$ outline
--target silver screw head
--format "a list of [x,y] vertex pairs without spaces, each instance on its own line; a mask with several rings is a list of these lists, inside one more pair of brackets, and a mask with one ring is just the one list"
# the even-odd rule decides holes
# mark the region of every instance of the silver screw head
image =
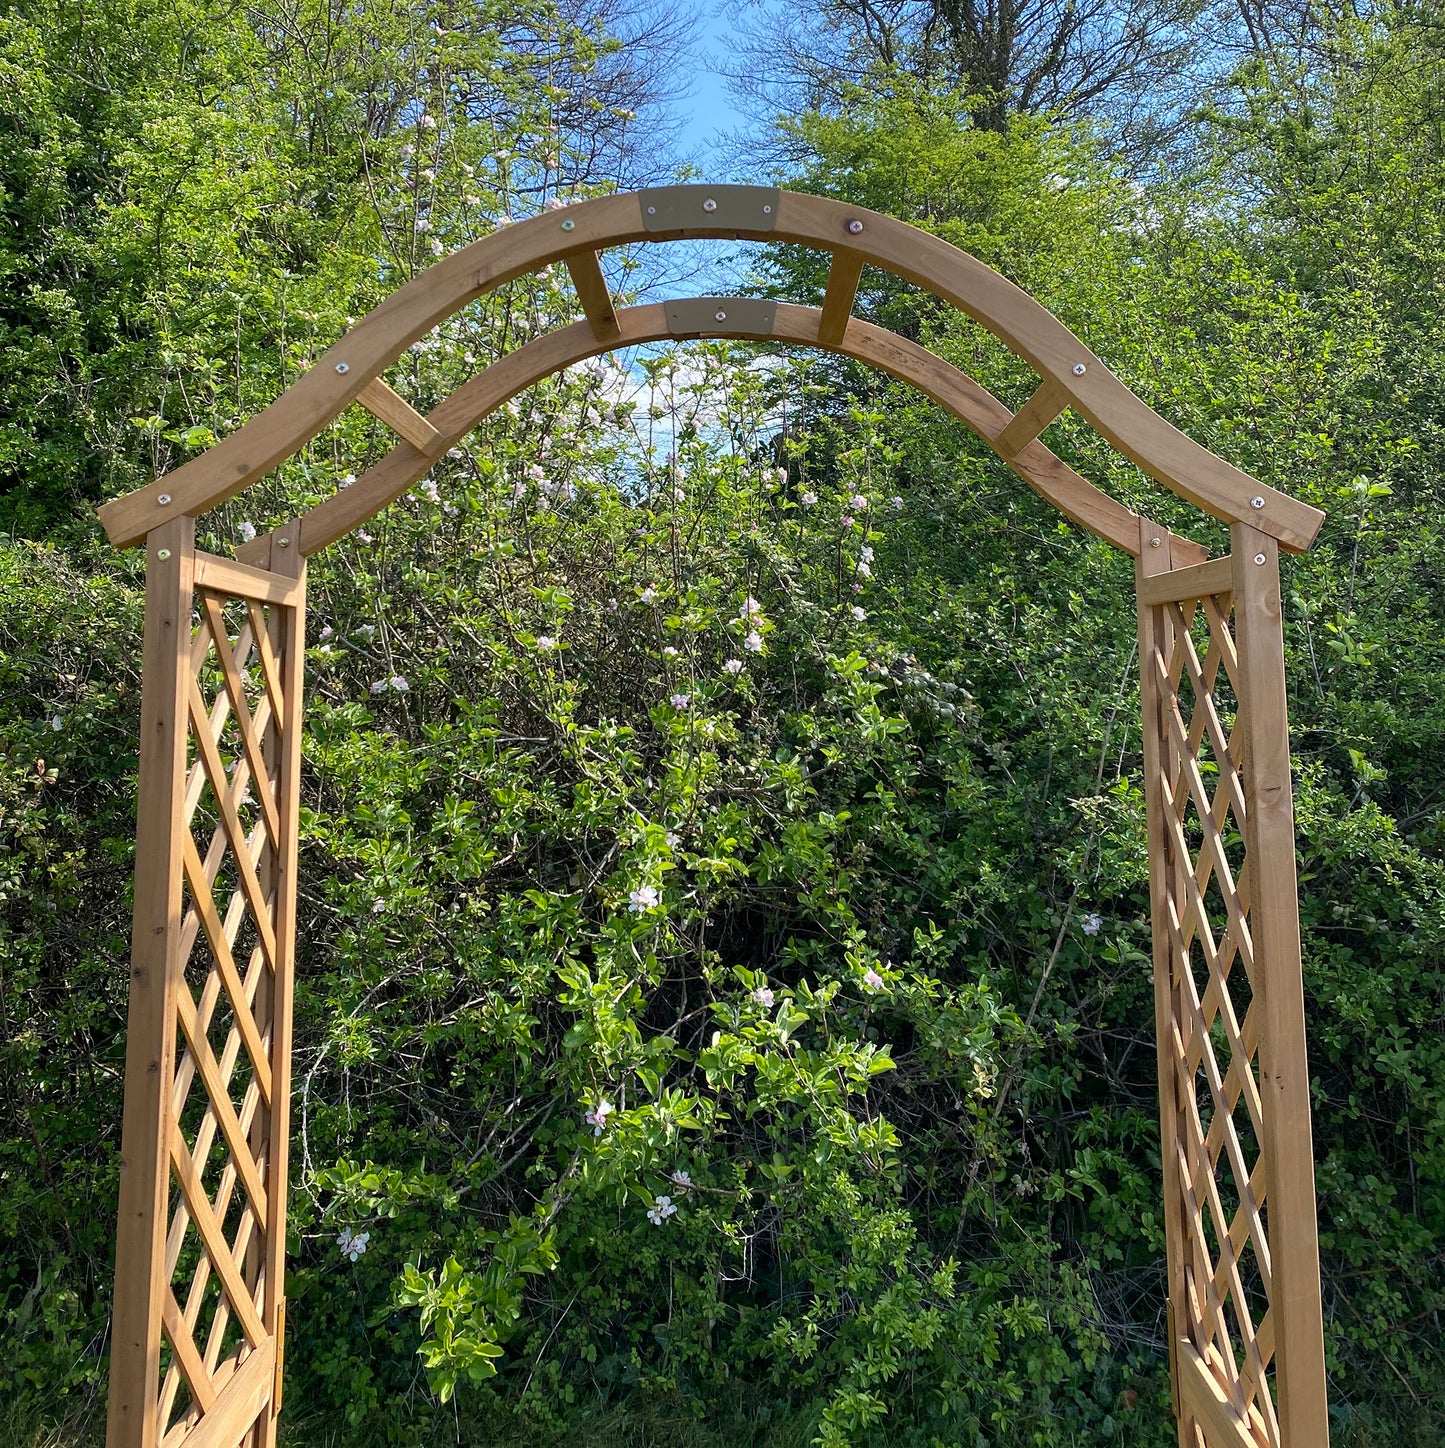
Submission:
[[712,198],[708,198],[703,203],[702,209],[709,214],[716,212],[717,208],[717,204],[716,200]]
[[769,204],[763,206],[762,210],[764,215],[771,215],[773,207]]
[[343,375],[349,372],[349,363],[341,362],[335,365],[335,371],[339,374]]
[[162,548],[157,551],[157,558],[162,561],[167,560],[171,557],[171,550],[167,548]]
[[172,501],[172,495],[168,493],[161,493],[157,500],[159,505],[164,506],[169,505]]
[[1156,549],[1161,547],[1161,540],[1158,536],[1150,539],[1150,547]]
[[848,220],[847,229],[850,234],[855,235],[861,234],[864,229],[864,223],[859,219],[854,219]]
[[1257,553],[1254,557],[1254,563],[1257,565],[1263,565],[1266,561],[1266,555],[1263,553]]
[[289,538],[283,537],[277,539],[278,547],[285,548],[289,546],[290,542]]
[[1072,369],[1073,375],[1077,376],[1081,376],[1085,375],[1087,368],[1086,364],[1080,363],[1076,363]]
[[1255,496],[1250,499],[1250,504],[1253,509],[1262,509],[1265,505],[1265,499],[1261,496]]
[[656,214],[656,206],[647,206],[647,214],[651,216]]
[[569,232],[575,229],[575,221],[569,219],[565,219],[560,224],[563,231]]
[[720,308],[715,313],[715,320],[722,322],[727,319],[727,315],[726,311]]

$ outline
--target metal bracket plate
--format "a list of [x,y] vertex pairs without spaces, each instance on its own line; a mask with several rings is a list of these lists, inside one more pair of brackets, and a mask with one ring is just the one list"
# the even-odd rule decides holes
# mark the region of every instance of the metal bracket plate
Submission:
[[643,225],[649,233],[725,232],[732,231],[757,233],[771,231],[776,225],[781,193],[778,188],[731,185],[704,186],[680,185],[645,189],[639,193]]
[[736,297],[702,297],[675,300],[665,303],[668,330],[673,337],[694,338],[702,336],[767,336],[772,333],[777,303],[773,300]]

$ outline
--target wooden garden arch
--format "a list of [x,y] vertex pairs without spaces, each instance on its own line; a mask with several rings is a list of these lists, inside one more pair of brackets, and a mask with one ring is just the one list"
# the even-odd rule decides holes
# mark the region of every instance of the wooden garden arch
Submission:
[[[510,396],[583,357],[665,338],[754,338],[823,348],[867,362],[917,387],[971,427],[1017,474],[1073,521],[1134,557],[1143,715],[1172,1382],[1181,1448],[1323,1448],[1328,1434],[1278,556],[1310,547],[1324,514],[1239,472],[1160,419],[1045,309],[979,260],[908,224],[837,201],[758,187],[689,185],[616,195],[536,216],[445,257],[364,318],[279,399],[205,454],[99,510],[112,543],[148,549],[137,850],[108,1428],[108,1448],[271,1448],[280,1411],[306,557],[365,523]],[[625,243],[728,237],[822,248],[833,257],[822,308],[729,296],[615,308],[597,254]],[[413,343],[478,295],[559,261],[569,268],[584,317],[505,355],[422,417],[379,377]],[[196,550],[194,520],[290,458],[354,402],[398,434],[395,447],[352,485],[224,559]],[[935,354],[851,315],[863,265],[879,266],[929,290],[990,330],[1038,373],[1038,389],[1016,413]],[[1231,553],[1218,558],[1097,490],[1037,438],[1070,408],[1145,472],[1230,527]]]

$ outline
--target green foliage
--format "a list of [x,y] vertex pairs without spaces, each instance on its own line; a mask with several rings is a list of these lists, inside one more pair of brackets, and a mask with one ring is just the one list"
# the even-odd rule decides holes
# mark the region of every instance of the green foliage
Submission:
[[[295,1441],[878,1446],[1168,1444],[1152,994],[1129,567],[1031,498],[932,406],[856,369],[717,345],[574,369],[519,398],[370,528],[313,561],[287,1368]],[[357,315],[432,256],[557,193],[586,194],[603,176],[584,140],[627,130],[607,35],[544,10],[486,8],[465,24],[366,6],[339,16],[315,61],[290,39],[320,27],[134,6],[97,19],[53,0],[0,14],[0,254],[10,285],[0,306],[0,453],[7,526],[52,540],[0,546],[0,1074],[0,1392],[28,1444],[36,1411],[94,1417],[103,1368],[120,1095],[140,616],[137,563],[99,550],[75,509],[200,450],[274,395]],[[1000,267],[1070,322],[1148,400],[1208,445],[1331,513],[1321,545],[1287,571],[1287,614],[1329,1350],[1341,1442],[1439,1442],[1445,1185],[1445,911],[1438,484],[1441,173],[1428,33],[1384,19],[1338,27],[1335,68],[1247,68],[1198,117],[1198,169],[1143,185],[1110,170],[1089,135],[1022,118],[987,134],[968,125],[968,101],[883,75],[840,113],[789,122],[805,185],[918,221]],[[573,313],[560,273],[473,305],[392,368],[391,383],[426,408],[492,356]],[[320,498],[378,455],[380,431],[348,413],[266,485],[203,524],[209,549]],[[868,273],[861,306],[1020,402],[1034,380],[996,341],[893,280]],[[1066,415],[1047,440],[1115,493],[1204,538],[1199,522]],[[817,260],[785,252],[757,280],[798,297],[822,287]]]

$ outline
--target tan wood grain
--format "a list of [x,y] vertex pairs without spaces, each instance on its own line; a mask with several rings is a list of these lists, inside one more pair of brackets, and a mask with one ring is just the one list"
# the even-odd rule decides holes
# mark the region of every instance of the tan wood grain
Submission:
[[371,379],[356,395],[355,401],[414,447],[425,456],[431,457],[441,450],[441,441],[435,427],[379,377]]
[[1328,1448],[1329,1434],[1302,969],[1278,548],[1276,541],[1245,523],[1231,529],[1240,699],[1249,720],[1249,751],[1245,773],[1247,870],[1251,881],[1251,927],[1256,959],[1256,992],[1264,1009],[1259,1051],[1265,1134],[1261,1145],[1267,1164],[1267,1200],[1273,1268],[1271,1301],[1276,1347],[1276,1383],[1282,1448]]
[[188,1209],[201,1240],[248,1341],[253,1347],[261,1345],[268,1336],[256,1311],[251,1296],[240,1274],[221,1225],[217,1220],[203,1184],[195,1171],[191,1156],[177,1126],[172,1124],[169,1141],[170,1160],[175,1178],[186,1198]]
[[[1324,519],[1319,510],[1261,484],[1180,433],[1137,397],[1052,314],[1007,279],[965,252],[904,222],[833,200],[784,192],[778,198],[775,222],[765,231],[741,230],[734,224],[689,227],[689,237],[729,236],[860,252],[871,263],[926,288],[993,332],[1042,377],[1064,388],[1071,408],[1146,472],[1191,502],[1228,522],[1243,518],[1297,552],[1309,547]],[[285,395],[206,453],[153,483],[101,507],[102,522],[116,546],[132,546],[171,511],[201,513],[241,491],[303,446],[406,349],[464,304],[504,283],[580,251],[667,238],[645,227],[636,193],[595,199],[567,208],[568,231],[554,211],[517,224],[444,258],[384,301],[323,356]]]
[[1177,1344],[1182,1394],[1193,1415],[1204,1427],[1208,1448],[1268,1448],[1263,1440],[1257,1437],[1227,1398],[1224,1391],[1192,1343],[1182,1341]]
[[615,343],[619,335],[615,305],[603,274],[597,252],[591,250],[566,257],[565,262],[587,319],[598,342]]
[[1192,601],[1219,593],[1228,594],[1233,585],[1233,561],[1227,555],[1190,566],[1179,567],[1141,580],[1139,598],[1147,606],[1184,601]]
[[[836,350],[875,366],[924,392],[991,444],[1009,418],[1008,408],[973,379],[934,354],[882,328],[854,319]],[[578,323],[538,339],[509,354],[456,390],[429,414],[449,446],[462,438],[484,417],[518,393],[562,367],[604,350],[587,323]],[[1026,483],[1078,525],[1133,555],[1140,548],[1136,515],[1083,478],[1037,441],[1007,462]],[[298,532],[301,552],[309,556],[365,522],[412,486],[427,468],[410,449],[397,447],[345,489],[313,508],[288,530]],[[663,304],[625,309],[619,313],[620,345],[636,345],[670,336]],[[821,314],[817,309],[781,304],[776,309],[773,340],[816,346]],[[1176,555],[1191,563],[1205,557],[1203,548],[1193,542],[1157,529],[1153,536],[1171,537]],[[239,551],[247,559],[269,556],[272,534],[265,534]]]
[[1004,459],[1012,459],[1039,435],[1067,409],[1069,402],[1068,394],[1061,385],[1050,379],[1045,379],[999,434],[993,445]]
[[193,1401],[205,1412],[216,1402],[216,1394],[207,1371],[171,1289],[168,1285],[164,1292],[162,1320],[166,1335],[171,1343],[175,1361],[189,1388]]
[[1161,1141],[1162,1187],[1166,1245],[1167,1312],[1169,1324],[1171,1390],[1180,1448],[1196,1448],[1193,1414],[1183,1402],[1180,1384],[1177,1339],[1186,1310],[1184,1275],[1184,1244],[1187,1233],[1178,1163],[1178,1143],[1182,1125],[1174,1035],[1177,1004],[1167,902],[1177,873],[1165,824],[1166,804],[1172,790],[1173,774],[1164,721],[1165,700],[1160,688],[1156,661],[1172,649],[1170,626],[1161,609],[1143,603],[1143,592],[1149,580],[1169,574],[1172,558],[1167,530],[1140,516],[1136,564],[1137,615],[1145,789],[1145,817],[1149,860],[1156,1042]]
[[841,344],[849,324],[862,271],[866,261],[865,256],[850,250],[841,249],[833,253],[817,334],[820,346],[835,348]]
[[196,559],[196,588],[212,590],[221,595],[286,605],[294,602],[295,586],[293,582],[257,568],[215,555],[198,552]]
[[233,1448],[265,1408],[271,1396],[275,1360],[274,1343],[268,1340],[262,1347],[253,1351],[228,1379],[216,1402],[197,1424],[176,1441],[176,1448]]
[[[186,878],[215,963],[215,970],[229,997],[235,1028],[244,1043],[263,1097],[268,1103],[271,1095],[271,1080],[268,1054],[253,1016],[245,985],[242,981],[204,873],[204,866],[192,837],[186,831],[183,836],[184,864]],[[203,1040],[209,1023],[209,1017],[204,1025],[197,1024]]]
[[[232,651],[220,605],[214,596],[202,593],[201,603],[213,637],[216,656],[222,672],[223,686],[232,703],[236,728],[241,737],[243,751],[252,776],[252,794],[260,807],[273,848],[277,839],[279,828],[276,806],[273,796],[244,683]],[[211,732],[212,740],[218,739],[218,732]]]
[[148,541],[135,880],[107,1434],[107,1448],[154,1448],[158,1438],[157,1405],[162,1314],[165,1291],[163,1247],[169,1186],[168,1151],[176,1034],[175,1013],[182,922],[181,847],[193,579],[194,531],[191,519],[180,516],[163,525]]
[[208,730],[206,705],[195,679],[188,680],[191,718],[194,726],[193,734],[212,784],[212,795],[230,846],[231,856],[258,935],[273,968],[276,957],[276,944],[266,897],[261,887],[245,830],[240,821],[231,794],[224,765]]
[[[285,1329],[285,1224],[287,1208],[299,854],[299,808],[301,785],[305,641],[305,561],[298,547],[273,554],[273,568],[297,579],[297,603],[279,617],[279,659],[286,708],[276,718],[277,793],[281,824],[281,842],[276,854],[275,887],[275,934],[277,949],[272,983],[272,1067],[274,1087],[266,1139],[268,1203],[272,1226],[266,1237],[264,1314],[266,1328],[276,1346],[277,1366],[271,1405],[259,1421],[257,1439],[259,1448],[274,1448],[282,1395],[279,1362],[285,1357],[281,1337]],[[294,519],[287,531],[295,532]]]

